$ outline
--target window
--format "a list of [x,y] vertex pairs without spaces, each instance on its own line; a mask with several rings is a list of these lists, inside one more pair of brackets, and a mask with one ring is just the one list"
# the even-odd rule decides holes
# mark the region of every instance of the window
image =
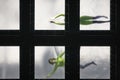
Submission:
[[[90,47],[94,46],[101,47],[106,47],[111,49],[109,50],[108,50],[110,57],[110,73],[110,78],[111,80],[115,80],[117,79],[116,72],[117,74],[116,68],[117,70],[116,59],[117,55],[119,51],[118,46],[119,41],[118,40],[119,29],[117,28],[120,26],[116,26],[115,21],[116,23],[116,10],[115,8],[116,0],[111,0],[110,9],[110,15],[109,17],[111,21],[109,26],[107,26],[111,29],[104,30],[102,29],[97,31],[93,29],[88,31],[79,29],[81,28],[79,16],[82,14],[79,14],[81,10],[80,8],[82,0],[65,0],[65,20],[64,28],[60,29],[41,29],[36,27],[36,11],[35,7],[36,7],[35,1],[38,1],[36,0],[19,0],[20,5],[19,8],[20,9],[19,13],[20,18],[20,22],[19,27],[20,25],[20,30],[13,29],[7,30],[0,30],[0,46],[5,46],[12,47],[10,46],[20,47],[19,58],[19,65],[20,71],[18,72],[19,77],[15,77],[15,79],[24,80],[34,80],[45,79],[40,77],[41,75],[37,77],[36,77],[35,73],[36,54],[39,52],[35,52],[40,49],[38,48],[45,47],[57,46],[64,47],[65,53],[65,73],[64,77],[57,77],[51,76],[55,78],[53,79],[63,80],[78,80],[83,79],[81,73],[80,67],[80,63],[82,60],[80,59],[80,55],[82,55],[80,47],[88,46]],[[84,79],[89,79],[92,77],[86,77]],[[44,58],[43,60],[49,60],[45,58]],[[44,54],[42,51],[39,53]],[[10,76],[9,78],[5,78],[7,79],[11,79]],[[44,26],[40,25],[38,26],[42,27]],[[63,0],[59,0],[63,2],[64,2]],[[15,52],[16,48],[15,50],[11,50]],[[17,60],[18,58],[18,53],[17,55]],[[64,14],[64,10],[62,10],[63,12]],[[10,52],[7,53],[10,54]],[[14,79],[13,76],[12,79]],[[44,0],[47,1],[49,0]],[[57,24],[56,27],[58,26]]]

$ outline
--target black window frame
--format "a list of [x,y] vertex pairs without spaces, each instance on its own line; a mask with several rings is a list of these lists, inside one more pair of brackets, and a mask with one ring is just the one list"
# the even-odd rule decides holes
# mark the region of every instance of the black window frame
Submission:
[[[66,59],[65,70],[65,79],[62,79],[62,80],[76,80],[80,80],[79,76],[80,72],[79,67],[79,58],[80,46],[110,46],[111,48],[111,80],[116,80],[118,76],[116,75],[117,73],[117,64],[113,64],[117,62],[116,58],[119,51],[118,46],[119,40],[118,38],[120,30],[119,32],[119,25],[115,22],[117,22],[116,17],[119,14],[116,14],[118,9],[116,5],[117,5],[117,0],[111,0],[111,27],[110,31],[103,31],[105,30],[95,31],[96,30],[87,31],[79,30],[79,11],[80,3],[79,5],[80,0],[65,0],[65,18],[66,16],[65,23],[65,30],[34,30],[34,25],[35,21],[34,16],[35,18],[35,10],[34,8],[35,4],[35,0],[19,0],[20,4],[20,30],[0,30],[0,46],[20,46],[20,75],[20,80],[35,80],[34,75],[34,70],[35,66],[34,61],[34,47],[37,46],[65,46],[65,50],[66,56],[65,54]],[[56,80],[61,80],[60,78]],[[0,79],[1,80],[6,80],[4,79]],[[42,80],[46,80],[44,79],[39,79]],[[8,80],[12,80],[14,79],[10,79]],[[19,79],[15,79],[15,80],[19,80]]]

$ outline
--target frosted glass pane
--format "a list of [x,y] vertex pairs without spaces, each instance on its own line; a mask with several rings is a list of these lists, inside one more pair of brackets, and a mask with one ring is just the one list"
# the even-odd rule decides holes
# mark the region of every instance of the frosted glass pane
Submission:
[[[55,72],[54,74],[49,77],[47,77],[50,72],[54,69],[55,64],[53,64],[53,65],[49,63],[49,59],[52,58],[57,58],[57,57],[60,53],[65,51],[64,47],[62,46],[54,46],[56,47],[52,46],[36,46],[35,49],[35,78],[38,79],[64,79],[65,77],[65,70],[64,66],[62,67],[58,67],[58,68]],[[64,54],[62,58],[64,59],[65,58]]]
[[65,28],[65,26],[63,25],[59,25],[52,23],[49,22],[52,21],[60,22],[61,23],[62,22],[63,24],[64,20],[64,16],[62,16],[56,19],[52,19],[56,17],[55,16],[59,15],[60,14],[65,14],[65,0],[35,0],[35,29],[38,30],[64,30]]
[[[94,17],[99,16],[105,16],[109,18],[101,17],[100,17],[96,19],[91,19],[89,20],[96,21],[110,21],[110,0],[80,0],[80,17],[83,16],[90,16]],[[94,24],[85,25],[81,24],[80,25],[80,30],[110,30],[110,22],[100,23],[101,22],[97,23],[99,22],[94,22]],[[82,22],[82,19],[81,20]]]
[[18,30],[19,28],[19,0],[0,0],[0,30]]
[[0,46],[0,79],[12,79],[10,78],[14,79],[18,79],[19,77],[19,47],[9,46],[10,47],[6,46]]
[[[110,79],[110,47],[108,46],[81,46],[80,51],[80,79]],[[89,65],[87,66],[85,68],[85,65]]]

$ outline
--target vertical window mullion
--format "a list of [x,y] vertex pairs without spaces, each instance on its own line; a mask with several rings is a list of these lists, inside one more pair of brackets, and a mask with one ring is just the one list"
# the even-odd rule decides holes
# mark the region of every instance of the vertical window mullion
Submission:
[[34,50],[33,38],[34,24],[34,10],[35,0],[30,0],[30,15],[29,13],[30,19],[30,25],[29,23],[30,27],[30,34],[31,34],[30,38],[31,42],[28,44],[30,44],[29,48],[30,52],[29,54],[30,54],[29,58],[30,56],[30,66],[29,64],[30,68],[30,80],[34,80],[34,53],[35,55]]
[[79,46],[75,45],[76,46],[71,45],[73,46],[66,46],[65,51],[66,54],[65,55],[66,59],[65,57],[66,61],[65,68],[65,79],[68,80],[68,79],[71,80],[76,79],[74,80],[79,80]]
[[65,53],[66,58],[64,59],[66,59],[65,70],[66,74],[65,72],[65,78],[71,80],[76,79],[74,80],[79,80],[79,46],[78,46],[74,44],[76,40],[75,39],[74,37],[76,36],[76,32],[80,31],[79,30],[79,0],[66,0],[66,14],[65,19],[66,21],[65,30],[66,42],[67,40],[66,45],[66,50],[65,48],[66,52],[65,51],[66,55]]
[[119,52],[118,46],[116,45],[112,45],[111,48],[111,54],[110,58],[111,56],[110,67],[111,72],[110,75],[110,79],[113,80],[117,79],[117,55]]
[[69,30],[69,33],[79,31],[79,0],[73,1],[75,0],[66,0],[66,25],[65,29],[68,33]]
[[29,71],[30,73],[29,68],[30,70],[29,63],[29,50],[28,52],[29,48],[28,50],[29,46],[28,47],[26,42],[28,41],[26,41],[28,37],[29,31],[29,21],[30,23],[29,18],[29,0],[20,0],[20,25],[21,37],[22,41],[21,39],[22,42],[20,50],[20,78],[21,80],[28,79],[29,79],[30,75],[29,77]]
[[20,0],[20,26],[21,36],[21,40],[22,44],[21,42],[20,57],[20,79],[23,80],[33,80],[34,78],[34,47],[32,43],[33,43],[32,40],[33,42],[32,38],[33,40],[32,36],[34,28],[34,0]]

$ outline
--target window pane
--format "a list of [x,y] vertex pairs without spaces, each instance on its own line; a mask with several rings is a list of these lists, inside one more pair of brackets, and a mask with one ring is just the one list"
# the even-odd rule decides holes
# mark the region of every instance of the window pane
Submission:
[[57,15],[61,14],[65,14],[65,0],[35,0],[35,29],[38,30],[64,30],[65,28],[65,26],[64,25],[60,25],[49,22],[51,21],[55,21],[57,23],[64,23],[64,16],[61,16],[55,19],[54,19]]
[[110,0],[80,0],[80,30],[110,30]]
[[0,0],[0,30],[8,30],[15,29],[13,30],[19,29],[19,0]]
[[80,79],[110,79],[110,47],[108,46],[81,46],[80,51]]
[[11,46],[7,47],[9,46],[0,46],[0,79],[12,79],[10,78],[14,79],[18,79],[19,77],[19,47],[15,47]]
[[[45,78],[52,79],[64,79],[65,77],[65,69],[63,64],[60,68],[59,66],[56,71],[50,76],[49,74],[49,78],[48,75],[49,73],[50,75],[50,73],[54,68],[56,63],[51,64],[53,63],[51,62],[50,64],[49,60],[52,58],[55,58],[54,62],[55,61],[57,60],[55,59],[59,57],[57,56],[65,51],[65,50],[63,46],[36,46],[35,49],[35,78],[38,79],[47,79]],[[65,60],[65,56],[63,54],[62,59],[62,60],[59,58],[62,62],[63,61]],[[57,61],[58,63],[58,58]]]

